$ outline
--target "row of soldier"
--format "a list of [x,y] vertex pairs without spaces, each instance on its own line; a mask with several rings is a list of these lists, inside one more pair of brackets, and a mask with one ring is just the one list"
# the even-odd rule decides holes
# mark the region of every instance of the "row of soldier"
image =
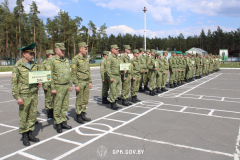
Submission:
[[[118,96],[120,92],[120,85],[122,81],[122,91],[121,93],[122,105],[127,106],[132,104],[127,100],[131,88],[132,103],[135,103],[141,101],[137,98],[138,92],[142,92],[149,91],[149,95],[153,96],[163,92],[167,92],[166,86],[172,88],[177,87],[184,84],[188,82],[194,81],[194,73],[196,79],[202,78],[202,77],[219,70],[221,62],[221,57],[210,54],[205,54],[203,58],[200,54],[183,53],[179,51],[171,51],[171,56],[167,61],[168,52],[163,50],[163,57],[154,49],[144,51],[144,49],[140,47],[140,52],[136,48],[132,52],[134,57],[130,60],[129,54],[131,51],[131,47],[128,45],[124,45],[124,54],[120,57],[118,56],[119,52],[119,47],[116,45],[111,45],[111,53],[109,56],[109,51],[103,51],[103,59],[101,63],[102,91],[102,103],[107,104],[111,103],[111,108],[115,110],[121,108],[115,103],[120,99]],[[119,67],[121,63],[131,63],[131,69],[127,71],[120,71]],[[167,85],[167,79],[170,72],[169,82]],[[110,88],[109,99],[107,99],[109,90]]]

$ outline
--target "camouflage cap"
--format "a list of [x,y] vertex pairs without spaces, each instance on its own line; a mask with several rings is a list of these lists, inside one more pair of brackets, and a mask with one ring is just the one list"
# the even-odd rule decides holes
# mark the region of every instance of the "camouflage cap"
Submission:
[[152,52],[156,53],[156,50],[155,49],[151,49],[151,53]]
[[23,48],[19,48],[19,50],[22,50],[24,52],[28,52],[36,54],[35,53],[34,49],[36,45],[35,41],[34,43],[31,43],[30,45],[22,47]]
[[115,49],[119,49],[119,47],[115,44],[113,45],[111,45],[111,49],[114,48]]
[[143,51],[145,51],[144,48],[143,48],[138,49],[142,52]]
[[139,53],[139,50],[137,49],[135,49],[131,52],[135,53]]
[[62,50],[66,50],[64,43],[55,43],[55,48],[58,48]]
[[87,47],[89,46],[85,43],[87,42],[80,42],[82,43],[78,43],[78,48],[83,47]]
[[146,52],[150,52],[150,49],[147,49]]
[[46,50],[46,54],[55,54],[53,50]]
[[167,53],[168,55],[168,52],[167,51],[163,51],[163,54]]
[[156,53],[156,56],[161,56],[161,53]]
[[109,55],[109,51],[103,51],[103,55]]
[[124,49],[131,49],[130,45],[123,45]]

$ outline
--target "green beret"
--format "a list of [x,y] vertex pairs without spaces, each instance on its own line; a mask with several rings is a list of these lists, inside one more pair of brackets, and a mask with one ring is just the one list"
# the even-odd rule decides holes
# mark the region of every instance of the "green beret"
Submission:
[[175,51],[171,51],[171,54],[177,53]]
[[131,52],[135,53],[139,53],[139,50],[137,49],[135,49]]
[[64,43],[55,43],[55,48],[58,48],[62,50],[66,50]]
[[139,50],[141,51],[145,51],[144,48],[140,48]]
[[78,48],[83,47],[87,47],[89,46],[85,43],[87,42],[80,42],[82,43],[78,43]]
[[146,52],[150,52],[150,49],[147,49]]
[[109,51],[103,51],[103,55],[109,55]]
[[124,49],[131,49],[130,45],[123,45]]
[[27,46],[25,46],[21,48],[18,49],[21,50],[24,52],[28,52],[36,54],[35,53],[34,49],[36,45],[35,41],[34,43],[31,44]]
[[46,54],[55,54],[53,50],[46,50]]
[[115,49],[119,49],[119,47],[115,44],[113,45],[111,45],[111,49],[114,48]]
[[186,56],[186,53],[183,53],[183,56]]

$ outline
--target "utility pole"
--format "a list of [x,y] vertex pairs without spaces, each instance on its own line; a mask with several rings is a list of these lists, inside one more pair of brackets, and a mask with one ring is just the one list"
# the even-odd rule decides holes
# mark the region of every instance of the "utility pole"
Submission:
[[146,52],[146,13],[147,9],[145,6],[143,10],[144,12],[144,49]]

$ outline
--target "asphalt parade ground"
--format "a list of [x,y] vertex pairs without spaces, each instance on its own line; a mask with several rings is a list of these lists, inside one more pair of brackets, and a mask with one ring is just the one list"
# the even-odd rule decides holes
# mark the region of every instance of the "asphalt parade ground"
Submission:
[[[23,146],[21,139],[22,135],[18,133],[19,118],[17,101],[12,97],[11,90],[11,76],[0,76],[0,159],[35,159],[39,160],[46,159],[86,159],[90,160],[101,159],[118,160],[128,159],[132,160],[136,159],[187,160],[227,160],[238,159],[239,151],[238,151],[240,115],[240,70],[224,69],[208,76],[194,81],[173,89],[167,88],[169,91],[154,97],[148,95],[148,92],[138,94],[138,98],[143,101],[115,111],[110,109],[110,105],[103,105],[101,102],[101,78],[99,69],[92,69],[91,73],[93,81],[93,88],[90,93],[90,97],[86,116],[92,118],[92,121],[84,124],[78,124],[75,120],[76,116],[75,111],[75,99],[76,101],[75,89],[70,95],[70,101],[68,115],[68,125],[74,127],[70,130],[64,130],[60,135],[56,131],[53,119],[47,119],[44,103],[44,97],[43,90],[40,91],[39,100],[37,111],[39,124],[37,124],[33,133],[41,141],[37,143],[31,142],[31,146],[27,147]],[[118,105],[121,106],[121,101],[118,101]]]

